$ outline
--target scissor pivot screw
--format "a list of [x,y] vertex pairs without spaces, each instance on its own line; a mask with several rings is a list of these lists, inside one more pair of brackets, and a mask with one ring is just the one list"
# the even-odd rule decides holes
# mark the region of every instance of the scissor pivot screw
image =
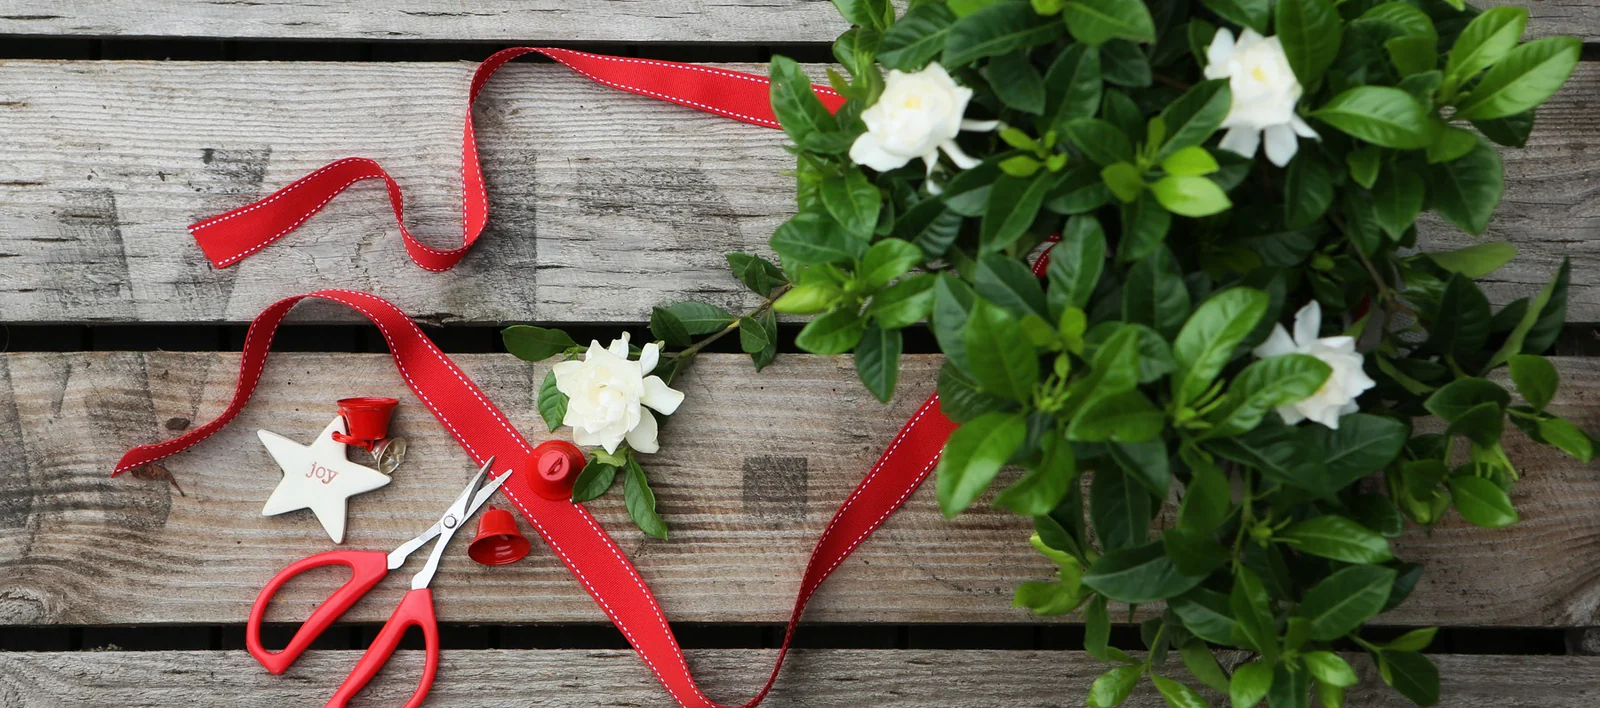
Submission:
[[446,528],[450,528],[452,529],[456,527],[458,523],[457,519],[452,515],[450,516],[446,516],[443,520],[443,524]]

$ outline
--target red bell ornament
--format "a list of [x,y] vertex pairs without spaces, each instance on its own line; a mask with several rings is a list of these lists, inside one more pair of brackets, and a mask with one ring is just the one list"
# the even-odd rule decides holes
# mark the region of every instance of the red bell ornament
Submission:
[[532,545],[519,529],[513,516],[509,511],[489,505],[480,519],[477,534],[468,547],[468,555],[475,561],[484,565],[495,566],[513,563],[527,556]]
[[549,440],[536,446],[529,457],[530,471],[529,479],[535,492],[544,498],[554,501],[570,501],[575,481],[587,462],[581,450],[570,442],[559,440]]
[[337,402],[339,413],[346,421],[348,434],[335,433],[334,439],[343,444],[361,447],[371,452],[376,444],[388,437],[388,428],[394,411],[399,399],[387,397],[357,397],[341,399]]

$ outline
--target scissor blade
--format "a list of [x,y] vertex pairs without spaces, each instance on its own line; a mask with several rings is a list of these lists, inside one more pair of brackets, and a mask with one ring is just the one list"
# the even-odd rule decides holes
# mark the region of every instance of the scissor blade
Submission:
[[[403,565],[412,553],[429,541],[439,536],[444,529],[444,519],[454,517],[460,519],[471,516],[472,511],[457,514],[457,509],[477,487],[483,476],[495,463],[495,456],[491,456],[484,464],[443,516],[425,531],[402,544],[387,556],[387,568],[392,571]],[[493,493],[480,491],[473,499],[470,509],[475,510]],[[504,479],[506,475],[502,474],[497,482]],[[494,484],[494,489],[498,489],[498,484]]]
[[[413,590],[425,588],[430,584],[436,572],[443,553],[455,534],[467,521],[509,477],[512,471],[508,470],[472,496],[472,500],[469,506],[466,492],[452,507],[451,512],[441,519],[439,537],[422,569],[413,577],[411,586]],[[473,491],[487,470],[487,465],[474,479],[467,492]]]

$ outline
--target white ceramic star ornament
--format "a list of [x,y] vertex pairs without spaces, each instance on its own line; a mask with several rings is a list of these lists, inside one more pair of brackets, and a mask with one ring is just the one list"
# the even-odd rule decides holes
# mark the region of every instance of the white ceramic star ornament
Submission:
[[392,479],[374,469],[350,462],[346,457],[346,445],[333,439],[333,433],[347,433],[343,417],[335,417],[311,445],[301,445],[281,435],[265,430],[258,431],[259,438],[283,471],[283,477],[262,509],[262,516],[271,516],[301,509],[310,509],[336,545],[343,542],[348,497],[377,489],[388,484]]

